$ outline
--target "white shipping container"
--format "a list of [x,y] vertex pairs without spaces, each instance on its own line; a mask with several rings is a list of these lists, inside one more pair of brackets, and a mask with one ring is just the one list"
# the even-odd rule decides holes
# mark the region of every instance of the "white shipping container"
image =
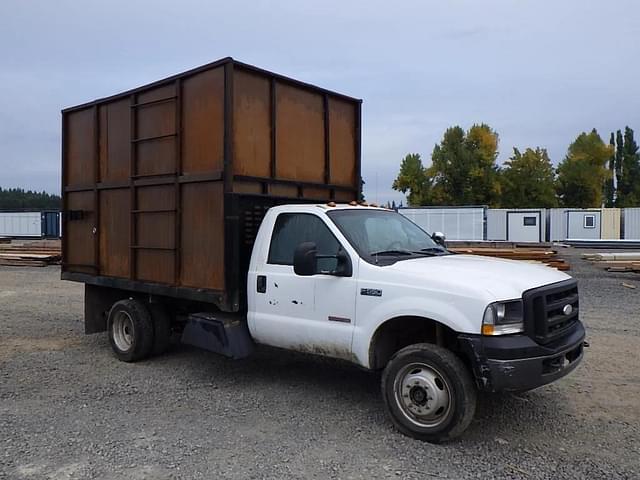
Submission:
[[0,212],[0,236],[17,237],[41,237],[42,233],[41,212]]
[[533,242],[544,242],[546,239],[546,222],[547,216],[546,209],[488,209],[486,213],[487,223],[487,240],[492,241]]
[[443,232],[448,240],[480,241],[485,240],[485,207],[454,207],[450,208],[402,208],[397,211],[415,223],[428,233]]
[[624,217],[624,239],[635,240],[640,240],[640,208],[625,208],[623,213]]

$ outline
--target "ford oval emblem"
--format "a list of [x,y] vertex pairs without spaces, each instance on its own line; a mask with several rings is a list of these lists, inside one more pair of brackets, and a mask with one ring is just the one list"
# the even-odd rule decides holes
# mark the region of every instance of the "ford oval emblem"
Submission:
[[564,306],[562,311],[565,316],[569,316],[573,311],[573,308],[571,304],[568,304]]

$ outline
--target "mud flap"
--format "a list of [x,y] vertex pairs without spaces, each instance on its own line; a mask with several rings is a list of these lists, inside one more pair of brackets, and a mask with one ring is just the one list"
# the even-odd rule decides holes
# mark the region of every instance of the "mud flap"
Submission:
[[223,314],[205,312],[190,314],[183,332],[181,342],[187,344],[223,355],[235,359],[245,358],[253,352],[254,343],[249,332],[246,320],[239,317],[228,317]]

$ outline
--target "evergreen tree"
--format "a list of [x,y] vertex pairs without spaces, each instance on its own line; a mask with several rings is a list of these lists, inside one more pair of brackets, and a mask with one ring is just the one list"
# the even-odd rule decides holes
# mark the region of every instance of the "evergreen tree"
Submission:
[[[623,148],[624,143],[622,134],[620,130],[617,130],[616,135],[615,167],[616,187],[619,192],[619,190],[622,179],[622,170]],[[618,192],[616,192],[616,197],[617,199],[616,206],[618,206],[619,196]]]
[[61,206],[61,200],[60,196],[46,193],[45,191],[37,192],[20,188],[14,188],[4,189],[0,186],[0,209],[9,210],[24,210],[31,209],[35,210],[44,209],[59,209]]
[[638,152],[638,146],[635,141],[633,130],[627,126],[622,137],[622,144],[617,145],[620,153],[620,173],[618,177],[617,196],[616,206],[621,207],[632,207],[640,205],[640,156]]
[[609,159],[608,165],[609,169],[609,177],[605,181],[604,190],[605,206],[609,208],[614,207],[615,205],[616,184],[615,179],[616,174],[615,169],[616,162],[615,151],[615,139],[614,134],[615,133],[611,132],[609,145],[612,153]]

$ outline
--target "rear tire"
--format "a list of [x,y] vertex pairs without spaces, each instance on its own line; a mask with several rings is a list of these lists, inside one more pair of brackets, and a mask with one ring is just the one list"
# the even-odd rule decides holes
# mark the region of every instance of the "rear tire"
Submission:
[[406,435],[417,439],[434,443],[438,443],[450,440],[462,434],[472,421],[476,409],[477,393],[469,371],[460,359],[450,351],[438,346],[424,343],[412,345],[399,350],[391,359],[383,372],[381,386],[386,411],[396,428]]
[[154,340],[154,331],[151,317],[147,308],[139,301],[132,299],[117,301],[112,307],[109,313],[107,325],[110,344],[117,358],[122,361],[129,362],[134,362],[148,357],[152,351]]

